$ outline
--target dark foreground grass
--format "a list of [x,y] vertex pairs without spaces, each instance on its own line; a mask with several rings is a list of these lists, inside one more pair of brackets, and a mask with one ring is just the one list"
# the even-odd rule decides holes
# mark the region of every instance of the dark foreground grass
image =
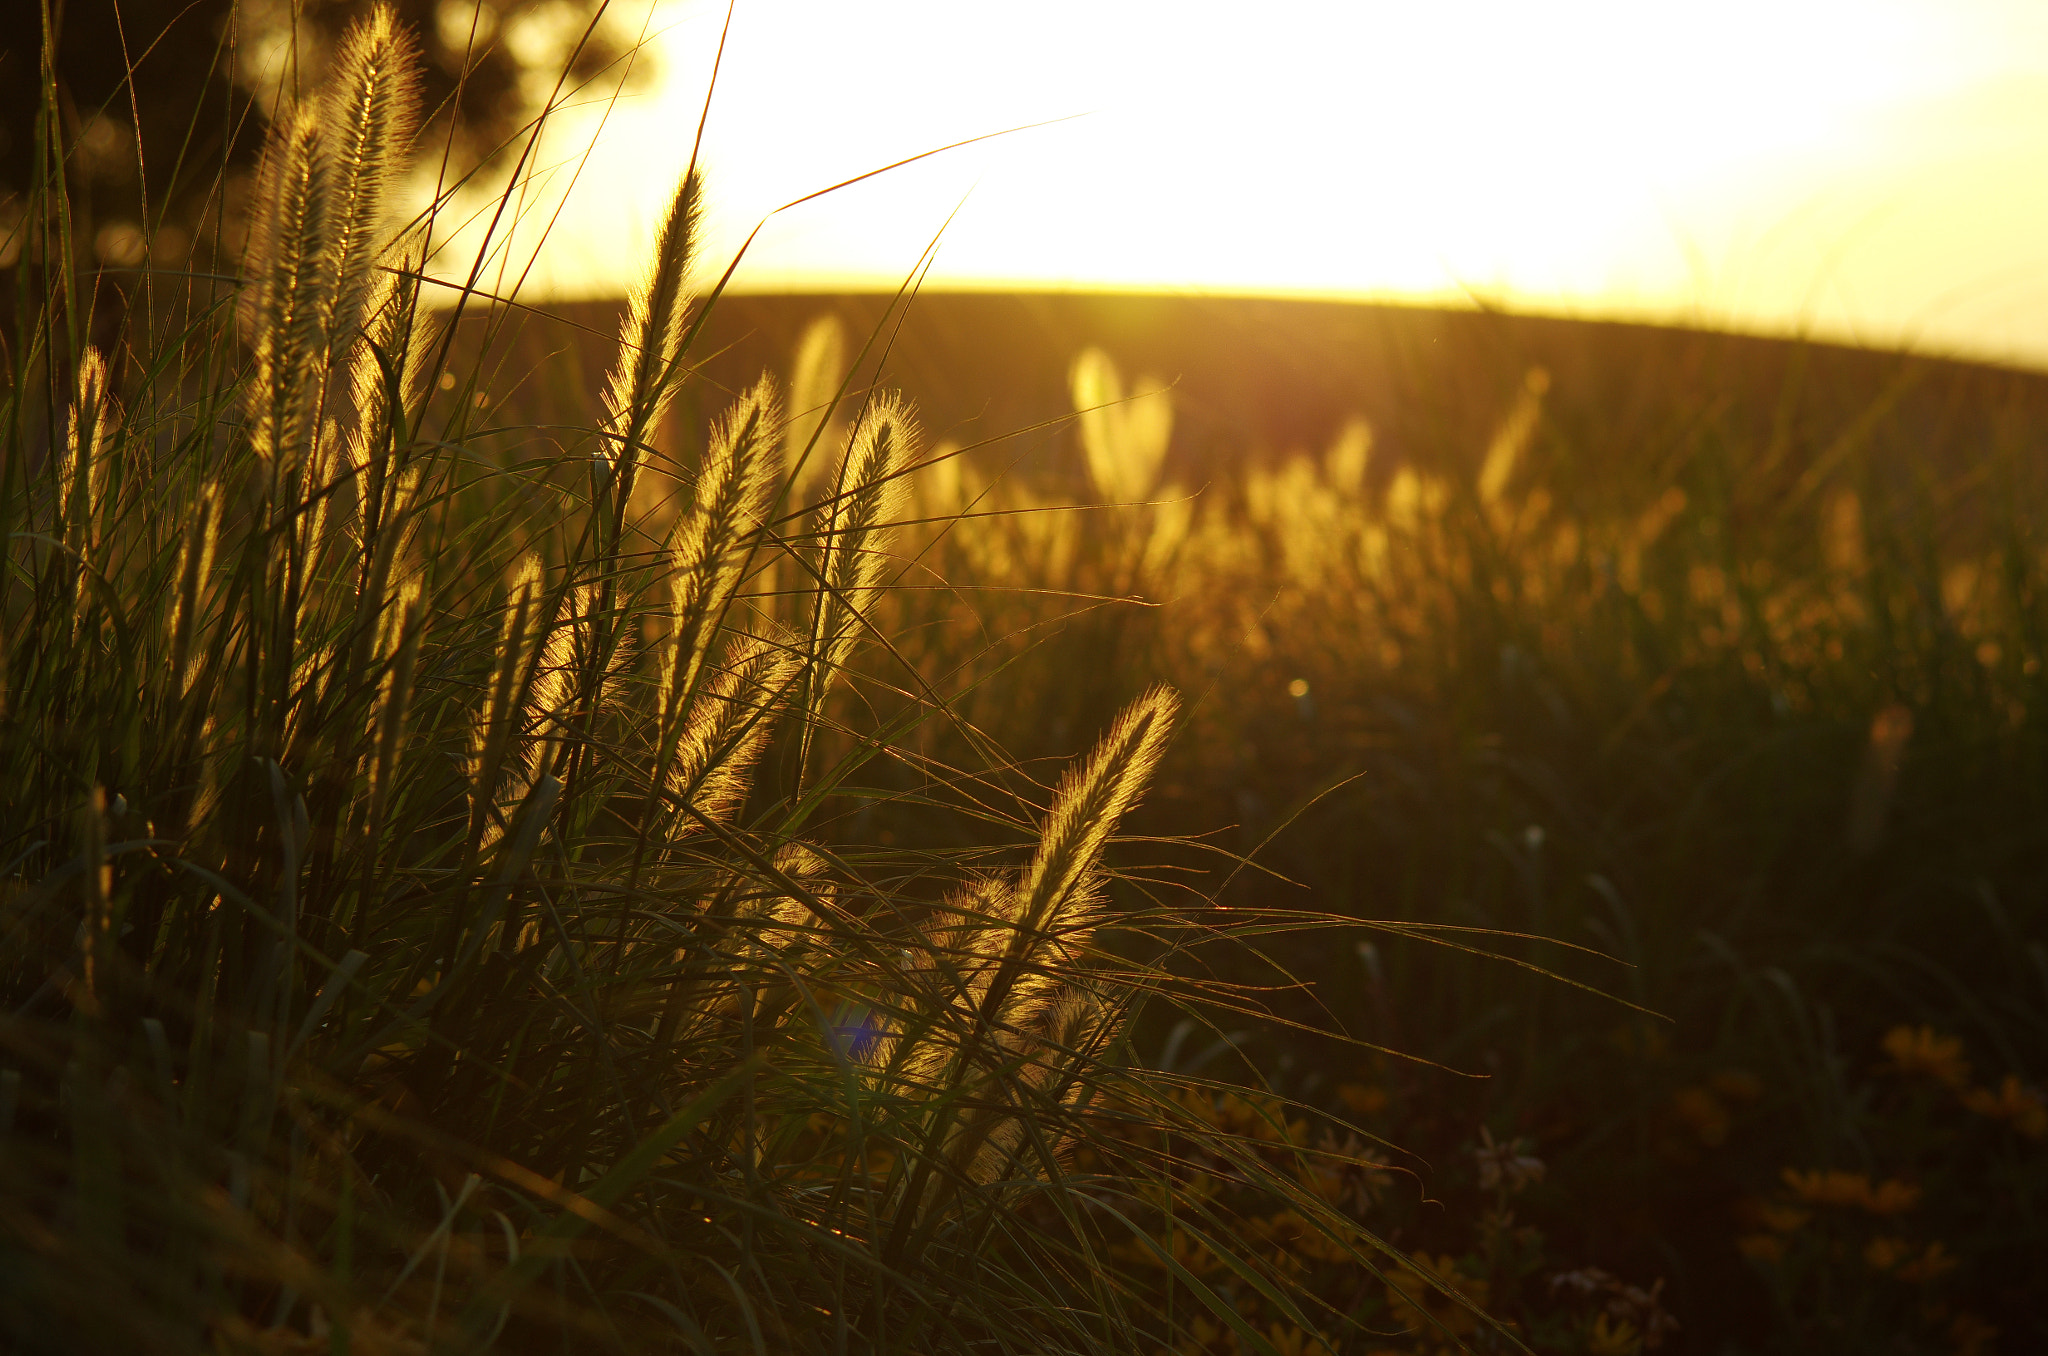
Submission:
[[[1287,1106],[1127,1058],[1141,1007],[1243,1006],[1230,990],[1177,978],[1168,961],[1219,927],[1200,895],[1128,884],[1112,836],[1140,800],[1177,721],[1172,692],[1140,682],[1069,770],[1020,764],[959,713],[969,671],[896,631],[885,599],[909,589],[908,484],[931,469],[910,408],[877,393],[768,380],[705,402],[716,416],[657,451],[710,301],[694,288],[695,180],[684,179],[602,386],[585,384],[573,422],[514,426],[487,399],[493,349],[452,345],[465,315],[491,333],[509,306],[472,290],[451,313],[422,302],[422,265],[443,247],[434,210],[394,231],[385,207],[411,138],[410,41],[368,10],[318,90],[277,118],[235,273],[109,274],[81,264],[94,224],[71,171],[79,116],[49,87],[34,135],[43,169],[12,240],[0,481],[0,1002],[0,1344],[13,1352],[944,1351],[1130,1353],[1202,1343],[1270,1353],[1363,1342],[1373,1312],[1320,1294],[1246,1229],[1266,1218],[1359,1277],[1402,1276],[1432,1330],[1497,1334],[1426,1265],[1385,1249],[1336,1184],[1373,1171],[1359,1141],[1308,1142]],[[913,779],[922,814],[969,830],[944,845],[901,841],[862,815],[878,761]]]

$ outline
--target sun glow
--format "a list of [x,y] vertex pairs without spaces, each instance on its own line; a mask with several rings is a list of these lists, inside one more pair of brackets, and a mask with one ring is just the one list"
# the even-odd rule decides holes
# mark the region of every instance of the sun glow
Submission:
[[[2048,363],[2048,8],[1994,0],[1730,0],[1717,6],[1574,0],[1558,3],[1176,5],[1049,0],[1029,6],[740,0],[705,132],[711,255],[724,261],[774,208],[821,188],[951,142],[1018,127],[770,217],[734,280],[744,290],[894,287],[933,243],[931,286],[1133,288],[1353,296],[1707,323]],[[664,75],[640,96],[576,109],[549,138],[555,161],[529,201],[526,251],[546,220],[552,232],[528,288],[553,296],[614,293],[628,283],[693,139],[724,7],[663,0],[649,17],[650,48]],[[580,186],[553,218],[570,175]]]

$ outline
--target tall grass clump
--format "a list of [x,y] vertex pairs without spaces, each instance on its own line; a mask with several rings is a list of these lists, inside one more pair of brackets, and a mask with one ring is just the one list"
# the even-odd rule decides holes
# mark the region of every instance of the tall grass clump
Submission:
[[[913,411],[877,393],[836,424],[811,381],[792,412],[768,377],[729,404],[693,452],[674,453],[663,416],[691,376],[698,183],[684,176],[588,427],[565,432],[492,425],[423,272],[441,243],[435,211],[394,224],[416,119],[408,37],[375,8],[349,33],[326,85],[276,116],[240,276],[93,274],[74,263],[65,112],[51,100],[36,131],[45,158],[11,285],[0,499],[6,570],[0,593],[0,1330],[13,1351],[1137,1351],[1215,1341],[1300,1352],[1354,1315],[1300,1295],[1286,1263],[1235,1249],[1239,1215],[1216,1192],[1284,1201],[1296,1228],[1370,1272],[1383,1245],[1305,1181],[1355,1165],[1363,1150],[1263,1138],[1212,1115],[1219,1086],[1129,1068],[1126,1036],[1141,1001],[1190,997],[1155,961],[1201,920],[1128,892],[1113,865],[1116,828],[1141,798],[1176,720],[1173,694],[1154,686],[1112,718],[1095,749],[1050,790],[1009,764],[923,765],[923,802],[983,834],[953,851],[894,850],[844,832],[853,779],[914,726],[957,718],[884,628],[905,487],[921,456]],[[786,412],[838,466],[816,504],[790,498]],[[658,520],[633,487],[654,473],[678,478],[680,508]],[[877,728],[854,712],[904,710]]]

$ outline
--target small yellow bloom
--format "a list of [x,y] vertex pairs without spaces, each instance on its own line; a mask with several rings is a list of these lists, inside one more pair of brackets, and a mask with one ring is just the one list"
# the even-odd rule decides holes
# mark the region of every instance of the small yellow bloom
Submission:
[[1899,1072],[1928,1076],[1958,1090],[1967,1084],[1970,1070],[1959,1039],[1939,1036],[1927,1025],[1916,1028],[1900,1025],[1887,1033],[1881,1044]]
[[1274,1097],[1248,1097],[1229,1092],[1212,1101],[1201,1094],[1190,1093],[1190,1101],[1209,1123],[1227,1133],[1264,1142],[1302,1144],[1306,1142],[1307,1128],[1305,1119],[1287,1117],[1285,1103]]
[[1269,1328],[1268,1336],[1279,1356],[1329,1356],[1332,1350],[1324,1339],[1288,1324],[1276,1323]]
[[1610,1320],[1609,1315],[1603,1312],[1595,1317],[1587,1342],[1587,1350],[1590,1356],[1637,1356],[1643,1345],[1642,1336],[1633,1325],[1625,1320]]
[[[1412,1267],[1399,1266],[1387,1274],[1388,1302],[1395,1321],[1414,1334],[1447,1332],[1456,1337],[1470,1336],[1479,1326],[1471,1312]],[[1488,1288],[1485,1282],[1458,1275],[1455,1270],[1455,1259],[1448,1255],[1433,1258],[1425,1253],[1417,1253],[1414,1259],[1448,1284],[1473,1305],[1483,1309],[1487,1301]]]
[[1891,1236],[1880,1236],[1870,1240],[1863,1250],[1863,1258],[1871,1268],[1880,1272],[1891,1272],[1912,1254],[1912,1246],[1906,1240]]
[[1742,1255],[1753,1261],[1772,1264],[1782,1261],[1785,1249],[1784,1241],[1780,1237],[1770,1234],[1750,1234],[1738,1238],[1737,1246]]
[[1811,1211],[1799,1207],[1779,1204],[1765,1204],[1757,1208],[1757,1220],[1767,1228],[1778,1233],[1794,1233],[1811,1219]]
[[1895,1179],[1885,1179],[1870,1189],[1862,1203],[1865,1209],[1874,1215],[1886,1216],[1902,1213],[1918,1205],[1923,1191],[1918,1185]]
[[1942,1243],[1938,1240],[1929,1244],[1920,1257],[1900,1265],[1895,1273],[1901,1280],[1916,1283],[1925,1283],[1955,1269],[1959,1264],[1958,1259],[1947,1253]]
[[1867,1174],[1837,1170],[1817,1170],[1802,1172],[1788,1168],[1781,1173],[1782,1180],[1800,1200],[1813,1205],[1842,1206],[1864,1206],[1870,1197],[1871,1189]]
[[2031,1138],[2048,1137],[2048,1105],[2041,1096],[2023,1083],[2018,1076],[2008,1074],[1995,1092],[1984,1088],[1971,1088],[1961,1093],[1965,1106],[1980,1115],[2009,1122],[2016,1129]]

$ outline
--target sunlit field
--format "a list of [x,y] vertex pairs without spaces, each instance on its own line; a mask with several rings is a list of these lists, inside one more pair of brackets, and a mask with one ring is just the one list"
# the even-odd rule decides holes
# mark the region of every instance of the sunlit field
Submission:
[[[0,1348],[21,1352],[1361,1353],[2020,1353],[2048,1345],[2048,704],[2048,375],[1810,340],[1338,300],[938,288],[768,294],[740,290],[711,175],[676,172],[621,298],[522,292],[532,260],[504,243],[546,217],[538,127],[618,76],[649,39],[561,6],[543,44],[519,10],[335,7],[297,37],[249,9],[194,48],[234,55],[167,142],[135,77],[95,112],[41,16],[42,91],[8,129],[0,348]],[[502,25],[511,65],[462,63]]]

